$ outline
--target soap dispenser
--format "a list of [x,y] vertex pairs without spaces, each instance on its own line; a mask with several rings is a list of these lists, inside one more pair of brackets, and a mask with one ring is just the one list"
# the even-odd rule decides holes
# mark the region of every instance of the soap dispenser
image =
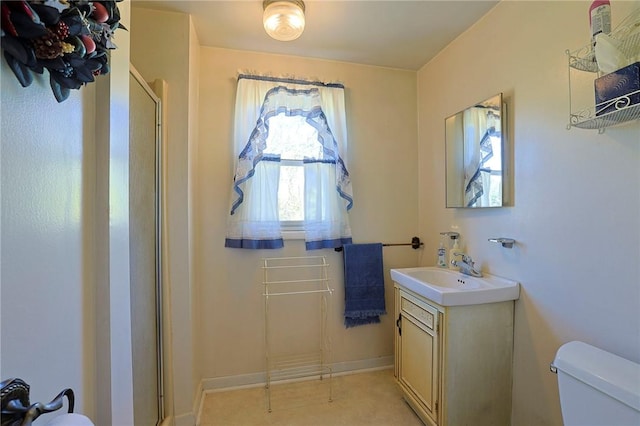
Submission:
[[452,261],[462,259],[459,255],[463,255],[464,253],[461,247],[460,248],[459,240],[458,236],[453,235],[451,238],[454,240],[452,248],[449,251],[448,263],[447,264],[450,269],[455,269],[459,268],[453,265]]
[[444,245],[442,236],[441,235],[439,247],[437,251],[437,266],[441,268],[446,268],[447,266],[447,250]]

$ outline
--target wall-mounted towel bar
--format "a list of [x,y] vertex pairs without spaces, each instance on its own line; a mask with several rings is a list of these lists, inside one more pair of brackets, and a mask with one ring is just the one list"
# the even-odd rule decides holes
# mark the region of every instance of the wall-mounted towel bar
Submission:
[[[417,249],[421,247],[424,243],[420,241],[420,237],[412,237],[411,243],[382,243],[383,247],[392,246],[410,246],[414,249]],[[336,247],[334,250],[337,252],[340,252],[344,249],[341,247]]]
[[487,241],[501,244],[503,248],[513,248],[513,247],[516,242],[514,239],[508,238],[501,237],[497,238],[489,238]]

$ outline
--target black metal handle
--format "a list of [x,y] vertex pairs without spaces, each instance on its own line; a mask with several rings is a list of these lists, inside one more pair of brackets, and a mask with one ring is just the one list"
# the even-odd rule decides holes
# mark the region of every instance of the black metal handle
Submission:
[[401,335],[401,320],[402,318],[400,313],[396,321],[396,325],[398,329],[400,337]]
[[421,242],[419,237],[413,237],[411,243],[411,245],[413,249],[416,249],[421,248],[419,247],[424,244]]

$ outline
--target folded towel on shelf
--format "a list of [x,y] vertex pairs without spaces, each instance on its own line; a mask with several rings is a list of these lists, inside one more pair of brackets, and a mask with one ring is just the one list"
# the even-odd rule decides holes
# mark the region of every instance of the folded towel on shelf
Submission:
[[382,243],[374,243],[370,244],[344,244],[345,288],[345,302],[344,323],[347,328],[355,326],[380,322],[379,315],[386,314],[385,303],[384,278],[382,256]]

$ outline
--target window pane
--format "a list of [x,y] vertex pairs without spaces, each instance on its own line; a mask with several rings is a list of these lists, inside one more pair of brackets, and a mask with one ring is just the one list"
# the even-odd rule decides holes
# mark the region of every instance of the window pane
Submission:
[[316,158],[322,158],[322,147],[317,138],[317,132],[315,128],[308,124],[303,116],[285,116],[283,113],[269,119],[269,135],[267,139],[267,145],[264,152],[268,154],[280,154],[282,159],[292,159],[301,160],[305,157]]
[[501,148],[502,150],[501,143],[501,139],[495,136],[491,136],[490,139],[492,146],[493,156],[487,161],[483,165],[483,167],[490,169],[493,171],[499,171],[502,169]]
[[278,198],[280,221],[304,221],[304,171],[302,161],[305,157],[309,158],[322,159],[323,155],[322,145],[318,141],[317,129],[307,123],[305,117],[299,116],[287,116],[282,113],[269,119],[269,135],[266,142],[265,154],[278,154],[282,159],[281,165]]
[[302,166],[289,166],[281,165],[280,174],[280,180],[278,198],[280,221],[304,221],[304,216],[303,202],[304,198],[304,171]]

